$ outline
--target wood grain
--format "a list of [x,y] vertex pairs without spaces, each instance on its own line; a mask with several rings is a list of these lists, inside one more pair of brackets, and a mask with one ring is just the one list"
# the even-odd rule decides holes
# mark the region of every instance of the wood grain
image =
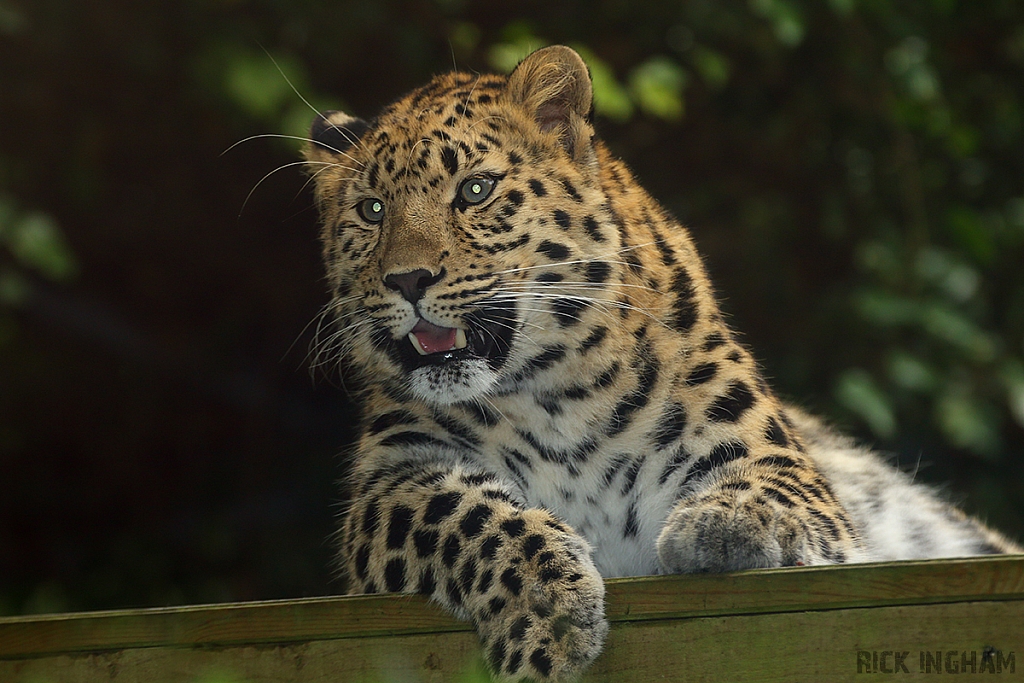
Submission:
[[[909,652],[903,679],[936,675],[918,673],[920,651],[965,653],[982,657],[986,647],[1021,656],[1020,671],[1002,671],[999,680],[1024,680],[1024,556],[973,559],[756,571],[722,575],[650,577],[609,581],[607,608],[612,627],[606,650],[584,680],[749,681],[843,681],[859,676],[857,652]],[[22,683],[116,681],[214,683],[270,681],[317,682],[321,681],[386,682],[461,680],[481,666],[476,638],[469,625],[451,618],[419,596],[344,597],[10,618],[0,619],[0,682]]]

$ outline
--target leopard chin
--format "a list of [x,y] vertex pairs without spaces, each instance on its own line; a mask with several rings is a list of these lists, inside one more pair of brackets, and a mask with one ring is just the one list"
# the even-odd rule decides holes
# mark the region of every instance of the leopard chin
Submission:
[[498,384],[512,346],[513,327],[503,319],[497,322],[489,319],[480,320],[467,315],[467,328],[443,328],[420,319],[406,338],[390,340],[392,353],[399,361],[406,375],[408,388],[413,395],[433,405],[446,406],[478,399],[488,394]]
[[414,370],[408,374],[408,388],[414,396],[433,405],[446,406],[475,400],[489,393],[498,382],[499,376],[490,366],[487,359],[467,357],[428,364]]

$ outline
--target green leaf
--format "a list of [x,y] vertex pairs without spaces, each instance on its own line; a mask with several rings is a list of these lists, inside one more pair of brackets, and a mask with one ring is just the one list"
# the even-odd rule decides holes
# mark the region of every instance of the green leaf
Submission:
[[925,281],[937,287],[956,302],[965,302],[977,293],[980,283],[980,276],[976,270],[967,264],[961,262],[952,254],[944,250],[932,247],[921,249],[915,263],[915,273]]
[[954,445],[970,450],[980,455],[991,455],[997,452],[999,445],[998,425],[991,408],[981,398],[976,396],[965,386],[955,386],[946,392],[936,404],[936,418],[939,426]]
[[975,210],[966,206],[958,205],[949,209],[946,217],[949,230],[961,245],[980,263],[986,264],[992,261],[997,250],[994,238],[991,232],[987,227],[980,214]]
[[884,241],[872,240],[858,245],[855,256],[857,264],[865,271],[878,274],[886,281],[899,281],[901,275],[905,269],[903,259],[893,246]]
[[518,21],[509,24],[502,29],[502,42],[493,45],[488,51],[488,62],[492,68],[505,73],[511,72],[524,58],[537,49],[547,46],[548,42],[535,35],[531,26],[526,22]]
[[795,47],[801,43],[805,32],[805,23],[801,12],[797,5],[787,0],[750,0],[750,6],[755,12],[770,21],[777,39],[786,46]]
[[629,119],[633,113],[633,105],[626,90],[616,79],[610,66],[591,52],[587,47],[579,45],[573,45],[587,64],[590,70],[593,86],[595,112],[615,121],[623,122]]
[[636,67],[632,72],[629,79],[630,90],[635,100],[643,110],[657,117],[668,120],[677,120],[683,117],[684,107],[682,94],[688,80],[686,72],[678,63],[663,57],[655,57]]
[[953,309],[939,303],[933,303],[924,306],[921,311],[921,323],[924,329],[932,335],[968,353],[972,361],[987,362],[993,360],[996,354],[996,344],[993,338],[972,321]]
[[467,21],[463,21],[455,24],[449,33],[449,38],[454,48],[467,53],[475,49],[480,42],[481,34],[480,28],[474,23]]
[[298,61],[285,56],[239,49],[230,52],[224,68],[223,76],[226,92],[240,108],[254,118],[266,121],[274,121],[285,106],[301,99],[295,91],[302,93],[309,92],[306,75]]
[[829,0],[829,5],[836,14],[844,18],[848,17],[852,13],[855,8],[855,0]]
[[948,148],[953,155],[960,158],[965,158],[977,153],[979,145],[979,133],[976,129],[969,125],[963,124],[951,124],[950,129],[946,135],[946,140]]
[[935,371],[921,359],[911,354],[901,351],[897,351],[890,356],[888,364],[888,371],[893,383],[905,389],[923,392],[929,392],[937,385],[937,377]]
[[1013,358],[1005,363],[1000,372],[1000,377],[1004,384],[1007,394],[1007,402],[1010,413],[1019,426],[1024,427],[1024,364],[1019,358]]
[[70,251],[55,221],[47,215],[39,212],[32,212],[24,215],[9,228],[8,243],[11,251],[19,262],[40,272],[47,277],[54,280],[67,280],[75,274],[76,266]]
[[914,300],[879,289],[869,289],[859,293],[852,298],[860,316],[869,322],[882,326],[893,326],[913,323],[918,320],[921,309],[921,304]]
[[1008,222],[1013,226],[1018,229],[1024,230],[1024,197],[1016,197],[1007,201],[1005,212]]
[[905,75],[913,69],[926,63],[928,51],[928,43],[918,36],[908,36],[897,45],[888,51],[885,56],[885,63],[890,72],[898,76]]
[[697,45],[693,50],[692,57],[694,67],[709,87],[716,89],[724,87],[728,82],[731,68],[729,61],[722,53],[706,47]]
[[835,396],[842,405],[863,419],[874,434],[882,438],[890,438],[896,431],[896,419],[888,397],[881,391],[868,372],[861,369],[850,369],[841,374],[835,389]]

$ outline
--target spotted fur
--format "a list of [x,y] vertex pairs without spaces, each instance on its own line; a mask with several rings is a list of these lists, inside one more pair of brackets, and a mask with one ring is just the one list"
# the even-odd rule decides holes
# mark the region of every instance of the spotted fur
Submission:
[[306,156],[323,218],[322,238],[336,328],[321,350],[342,362],[359,381],[363,420],[350,482],[352,501],[340,528],[340,556],[354,592],[421,592],[475,624],[496,679],[567,680],[597,656],[605,635],[602,577],[784,566],[1013,551],[1016,547],[775,397],[753,359],[725,324],[691,237],[596,139],[590,122],[591,84],[584,62],[569,48],[553,47],[532,54],[508,77],[454,73],[437,77],[365,122],[335,111],[316,118]]

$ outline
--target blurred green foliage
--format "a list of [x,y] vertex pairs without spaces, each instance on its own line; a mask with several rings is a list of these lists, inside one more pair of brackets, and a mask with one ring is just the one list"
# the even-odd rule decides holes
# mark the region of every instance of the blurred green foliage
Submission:
[[[45,213],[37,211],[20,211],[13,199],[0,194],[0,250],[7,257],[0,256],[0,353],[16,332],[17,325],[7,310],[21,306],[31,294],[33,276],[59,282],[67,282],[76,275],[76,263],[60,230],[53,218]],[[0,26],[5,20],[0,15]]]
[[[66,281],[75,275],[75,262],[61,232],[53,218],[43,212],[19,212],[11,199],[0,196],[0,245],[8,251],[14,262],[25,268],[30,269],[51,280]],[[14,270],[0,269],[0,303],[15,304],[22,300],[29,286],[25,279]]]
[[[611,67],[584,43],[571,44],[587,61],[593,81],[595,113],[618,122],[629,121],[636,107],[656,117],[674,121],[680,119],[683,113],[683,93],[687,80],[686,71],[679,63],[661,56],[656,56],[632,68],[626,78],[627,84],[620,83]],[[519,20],[503,27],[499,41],[487,49],[488,64],[497,72],[508,73],[528,54],[551,43],[536,36],[530,25]],[[473,47],[464,40],[459,43],[464,47]],[[464,33],[466,25],[462,23],[460,31]],[[478,37],[479,32],[474,30],[470,34]]]
[[[648,32],[666,28],[662,46],[630,46],[634,60],[620,60],[620,76],[585,32],[573,43],[592,67],[597,115],[623,124],[639,112],[673,123],[682,119],[690,69],[702,79],[706,97],[736,105],[732,115],[770,117],[760,123],[773,146],[788,146],[790,171],[824,171],[810,198],[820,213],[798,222],[796,207],[757,218],[780,242],[820,235],[849,247],[852,270],[827,288],[845,291],[841,326],[849,331],[847,359],[836,365],[824,359],[802,362],[825,368],[836,408],[861,421],[875,438],[888,442],[911,426],[937,429],[948,446],[994,460],[1020,440],[1022,380],[1022,287],[1015,273],[1023,255],[1020,87],[1021,19],[1012,3],[1003,2],[982,8],[946,0],[909,8],[901,3],[836,0],[828,6],[784,0],[752,0],[749,5],[692,3],[675,12],[677,23],[659,24],[658,15],[673,14],[667,3],[645,3],[630,19]],[[769,84],[729,83],[733,63],[748,61],[752,51],[773,64],[774,75],[798,98],[819,98],[802,111],[771,106],[747,111],[734,99]],[[489,66],[507,72],[527,53],[552,41],[538,36],[537,24],[519,19],[503,26],[486,50]],[[483,30],[464,20],[451,31],[450,40],[465,50],[479,50]],[[821,137],[800,135],[800,116],[817,116]],[[758,198],[738,196],[739,213],[759,212]],[[704,200],[721,201],[714,188],[685,187],[681,194],[705,194]],[[560,24],[546,33],[575,33]],[[782,200],[796,204],[807,198],[792,196]],[[605,4],[602,20],[616,12]],[[1010,293],[998,286],[1009,281]]]
[[[385,661],[380,664],[380,672],[358,675],[352,671],[346,672],[345,680],[357,683],[399,683],[410,680],[408,671],[403,671],[396,673],[389,673],[389,667],[394,665]],[[452,683],[491,683],[492,679],[480,657],[472,656],[456,678],[452,679]],[[214,670],[197,678],[194,683],[250,683],[253,679],[236,675],[229,671]],[[41,681],[37,683],[50,683]]]
[[[731,317],[781,393],[892,453],[931,482],[950,482],[953,494],[1013,534],[1024,533],[1024,6],[1014,0],[735,0],[470,3],[463,0],[197,0],[190,2],[0,0],[0,295],[8,312],[7,341],[0,369],[0,460],[13,474],[0,492],[0,516],[42,514],[39,494],[76,462],[81,473],[117,452],[116,466],[89,483],[107,501],[141,486],[145,525],[96,517],[94,529],[75,527],[94,503],[69,479],[52,522],[9,533],[0,522],[0,575],[21,577],[0,588],[0,611],[282,596],[327,590],[327,570],[315,576],[296,558],[322,558],[331,497],[322,482],[340,469],[330,456],[342,446],[336,425],[352,423],[340,392],[292,386],[302,374],[279,359],[323,301],[311,202],[296,169],[298,142],[274,136],[303,136],[314,109],[343,108],[364,117],[436,72],[453,68],[506,71],[535,47],[560,42],[577,48],[592,67],[598,131],[655,195],[691,227]],[[120,314],[126,331],[69,325],[54,332],[54,310],[25,305],[26,284],[59,297],[83,295]],[[240,543],[237,519],[261,509],[283,476],[291,476],[288,501]],[[178,546],[154,539],[152,529],[179,506],[201,511]],[[31,564],[39,554],[69,554],[67,527],[103,551],[89,561]],[[110,576],[133,576],[133,588],[114,588]],[[263,405],[252,399],[254,385],[271,387]],[[243,373],[249,384],[225,380],[224,371]],[[196,481],[212,481],[202,497],[191,493]],[[189,376],[186,389],[161,389]]]

